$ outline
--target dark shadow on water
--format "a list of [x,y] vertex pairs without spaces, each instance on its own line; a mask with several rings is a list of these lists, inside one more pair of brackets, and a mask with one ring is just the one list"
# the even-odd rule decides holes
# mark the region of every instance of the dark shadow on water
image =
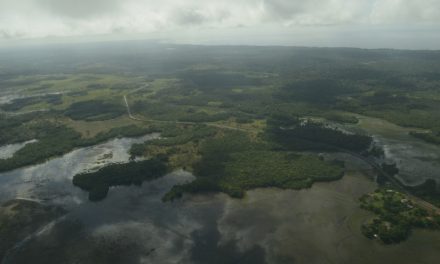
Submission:
[[111,263],[118,264],[139,264],[142,256],[146,257],[150,254],[154,252],[154,248],[146,250],[136,241],[131,239],[123,240],[107,240],[97,237],[91,237],[84,231],[83,226],[79,221],[63,221],[56,225],[52,230],[49,235],[38,237],[14,254],[6,264],[19,264],[23,263],[44,264],[74,263],[91,264]]
[[[5,264],[19,264],[30,263],[31,259],[33,264],[52,264],[64,263],[105,264],[109,263],[120,264],[137,264],[144,260],[154,259],[154,255],[161,251],[161,244],[147,246],[130,234],[116,239],[110,239],[98,236],[91,236],[83,224],[78,220],[69,219],[56,224],[49,233],[36,237],[13,254]],[[218,208],[211,208],[209,213],[204,211],[203,215],[208,215],[203,227],[191,233],[190,237],[193,242],[193,246],[190,250],[189,259],[190,263],[211,264],[232,264],[236,263],[245,264],[265,264],[265,251],[261,247],[256,246],[249,250],[242,252],[238,249],[234,240],[219,245],[221,237],[217,226]],[[169,258],[184,253],[184,239],[174,240],[173,251]]]
[[207,221],[205,225],[202,229],[194,231],[191,235],[194,245],[191,251],[191,258],[194,263],[207,264],[265,264],[265,252],[260,246],[254,246],[252,249],[242,252],[238,249],[235,241],[229,241],[226,243],[219,244],[221,237],[217,225],[217,217],[219,217],[215,211],[211,210],[210,219],[206,219]]

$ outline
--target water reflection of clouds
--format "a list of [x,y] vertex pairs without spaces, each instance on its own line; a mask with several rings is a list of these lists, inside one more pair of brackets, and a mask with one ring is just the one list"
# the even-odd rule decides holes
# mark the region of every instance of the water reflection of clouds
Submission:
[[440,167],[437,161],[440,159],[440,148],[421,142],[416,142],[416,138],[413,142],[406,141],[404,142],[382,137],[378,137],[378,141],[383,145],[384,151],[388,161],[395,162],[400,171],[398,177],[402,181],[406,184],[410,185],[414,185],[422,183],[427,179],[435,179],[440,182]]
[[[66,203],[76,204],[80,201],[84,201],[85,196],[84,192],[73,186],[71,180],[75,174],[85,171],[102,167],[110,163],[121,162],[127,162],[129,158],[127,151],[132,144],[139,143],[158,137],[158,134],[153,134],[138,138],[126,138],[114,139],[104,143],[95,146],[77,149],[60,157],[52,159],[44,163],[3,173],[0,174],[0,202],[18,197],[48,200],[63,205],[70,206]],[[103,154],[113,153],[108,159],[103,159]]]
[[[366,259],[363,263],[377,263],[364,257],[371,255],[372,242],[362,237],[359,230],[362,219],[358,214],[363,212],[359,207],[357,201],[359,195],[373,190],[376,185],[359,175],[346,177],[336,182],[315,184],[311,189],[298,191],[281,191],[277,189],[260,189],[249,192],[243,200],[231,199],[223,194],[213,194],[185,196],[180,200],[170,203],[162,203],[161,198],[174,185],[193,180],[194,176],[184,171],[176,171],[154,181],[144,183],[141,187],[133,186],[112,187],[107,198],[100,202],[85,201],[68,213],[65,221],[61,222],[37,241],[31,241],[28,246],[33,250],[23,249],[20,254],[32,260],[32,254],[43,254],[48,242],[55,249],[53,254],[73,247],[82,254],[75,260],[89,259],[97,254],[115,257],[114,263],[251,263],[327,263],[330,258],[336,263],[353,263],[348,260]],[[68,221],[81,223],[80,227],[69,231],[65,226]],[[388,257],[397,255],[393,250],[381,254]],[[402,251],[414,246],[413,242],[404,247]],[[66,262],[70,260],[68,256],[63,258]]]
[[[174,185],[193,180],[194,176],[184,171],[176,171],[157,180],[145,183],[141,187],[135,186],[126,186],[116,187],[111,190],[107,198],[100,202],[92,202],[86,201],[69,212],[62,221],[34,241],[30,241],[23,251],[32,254],[33,250],[26,251],[30,248],[39,250],[39,244],[45,245],[52,240],[63,240],[63,247],[86,247],[81,249],[87,257],[102,252],[109,255],[113,254],[120,254],[125,263],[191,263],[191,250],[193,246],[192,233],[199,229],[204,225],[203,209],[199,212],[200,205],[188,203],[183,200],[172,203],[163,203],[161,199],[166,192]],[[73,226],[68,223],[81,223],[73,227],[74,236],[68,230]],[[209,207],[215,206],[215,202],[210,201]]]
[[427,143],[410,135],[409,132],[415,129],[401,127],[381,119],[366,117],[361,117],[358,126],[374,136],[375,142],[383,147],[386,157],[389,162],[395,162],[400,171],[398,178],[404,183],[410,185],[414,185],[422,183],[427,179],[435,179],[440,182],[440,167],[438,162],[440,159],[440,146]]
[[[152,137],[137,139],[117,139],[95,146],[76,150],[61,157],[39,165],[10,172],[0,175],[0,200],[17,196],[33,196],[71,207],[66,219],[45,234],[41,241],[46,242],[55,239],[55,247],[73,247],[78,248],[78,244],[83,244],[85,255],[109,250],[128,258],[126,263],[218,263],[223,259],[237,259],[246,264],[244,257],[255,248],[263,248],[268,263],[291,263],[295,261],[306,263],[323,263],[328,261],[322,256],[327,255],[335,259],[345,259],[338,255],[340,247],[345,255],[353,247],[358,251],[348,257],[353,257],[360,249],[369,248],[365,241],[354,236],[360,223],[352,223],[348,226],[349,221],[356,210],[360,210],[356,201],[359,195],[373,189],[373,184],[363,180],[345,177],[340,182],[316,184],[312,189],[299,191],[282,191],[270,189],[251,191],[244,200],[230,199],[222,194],[185,197],[172,203],[162,203],[161,198],[173,185],[193,180],[194,176],[184,171],[177,171],[154,181],[144,183],[141,187],[133,186],[113,187],[104,201],[96,203],[87,201],[87,194],[72,185],[71,180],[74,174],[113,162],[124,162],[128,160],[127,150],[132,143],[142,142]],[[74,229],[76,234],[84,232],[84,237],[69,234],[63,226],[68,221],[81,223],[81,228]],[[408,148],[400,148],[389,143],[386,148],[387,153],[408,151]],[[358,168],[362,165],[355,160],[348,163],[348,168]],[[28,246],[39,248],[39,244],[32,240]],[[201,251],[206,251],[207,257],[202,255]],[[344,154],[331,154],[341,156],[347,158]],[[57,239],[64,242],[57,245]],[[208,258],[212,261],[200,262]]]
[[141,187],[117,187],[113,189],[105,200],[99,203],[87,203],[71,213],[71,217],[79,219],[91,233],[93,237],[103,240],[114,240],[123,243],[131,242],[139,248],[137,252],[145,263],[189,263],[189,253],[192,246],[191,233],[198,229],[203,225],[193,216],[191,206],[185,206],[185,202],[169,203],[163,203],[160,198],[175,184],[182,183],[193,179],[192,175],[183,171],[178,171],[153,182],[146,183]]
[[7,159],[13,157],[13,156],[15,153],[26,145],[28,144],[37,142],[37,140],[31,140],[24,142],[20,143],[10,144],[2,146],[0,146],[0,159]]
[[[96,243],[116,244],[134,250],[133,254],[138,254],[140,259],[139,263],[190,263],[190,257],[189,253],[192,246],[192,241],[183,238],[171,231],[166,229],[162,229],[151,223],[145,222],[125,222],[118,224],[100,226],[92,235]],[[192,230],[191,228],[187,228],[187,230]]]

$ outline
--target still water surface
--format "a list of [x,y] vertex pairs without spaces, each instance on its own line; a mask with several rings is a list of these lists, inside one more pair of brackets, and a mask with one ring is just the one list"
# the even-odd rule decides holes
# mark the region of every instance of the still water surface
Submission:
[[[357,200],[361,195],[375,189],[376,185],[362,173],[349,173],[340,181],[316,184],[310,189],[298,191],[268,188],[249,191],[243,200],[232,199],[223,194],[192,195],[172,203],[162,203],[161,198],[173,185],[193,180],[194,176],[184,171],[176,171],[157,180],[145,183],[140,187],[115,187],[111,189],[107,198],[101,202],[95,203],[87,201],[87,194],[71,185],[72,176],[79,172],[97,168],[112,162],[128,162],[127,151],[131,144],[158,137],[156,134],[136,139],[117,139],[92,147],[80,149],[42,164],[6,173],[0,174],[0,200],[4,201],[18,196],[41,199],[48,203],[56,203],[68,209],[69,213],[52,227],[23,245],[9,257],[9,263],[217,263],[318,263],[437,263],[440,258],[440,232],[415,231],[409,240],[398,245],[386,246],[364,238],[360,232],[360,225],[372,215],[360,209]],[[359,166],[358,161],[348,161],[350,166]]]
[[422,183],[428,179],[436,179],[440,184],[440,146],[428,143],[409,135],[409,131],[414,131],[415,129],[401,127],[393,124],[381,119],[366,117],[360,117],[360,122],[358,126],[362,129],[373,135],[374,139],[384,147],[385,155],[390,162],[395,162],[400,171],[397,176],[405,185],[417,185]]

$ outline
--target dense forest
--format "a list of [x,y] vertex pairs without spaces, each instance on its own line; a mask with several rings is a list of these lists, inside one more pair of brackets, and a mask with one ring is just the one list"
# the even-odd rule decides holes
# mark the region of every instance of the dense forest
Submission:
[[152,159],[136,162],[131,162],[124,164],[113,164],[105,167],[95,172],[88,172],[75,175],[73,179],[73,184],[84,190],[89,192],[89,200],[94,201],[98,201],[105,198],[111,186],[130,185],[140,185],[145,181],[153,180],[164,175],[167,171],[166,161],[159,159]]
[[242,198],[247,190],[262,187],[276,187],[290,189],[298,189],[310,187],[316,181],[327,181],[339,179],[343,174],[343,163],[324,161],[316,156],[299,154],[293,152],[275,151],[271,150],[272,146],[269,142],[254,142],[241,132],[230,132],[223,137],[207,141],[201,145],[200,150],[202,159],[194,165],[194,174],[198,177],[195,181],[182,185],[174,186],[171,191],[164,196],[163,201],[173,200],[182,196],[184,192],[192,193],[221,191],[235,198]]
[[280,148],[295,150],[318,150],[337,151],[346,150],[360,153],[369,149],[372,143],[372,138],[369,136],[354,134],[349,134],[334,128],[330,128],[320,123],[315,123],[309,120],[301,120],[293,118],[286,120],[286,118],[278,119],[271,118],[268,122],[267,134],[270,139],[279,144]]
[[379,238],[383,243],[387,244],[398,243],[407,239],[410,233],[413,228],[419,228],[440,229],[440,216],[434,213],[429,212],[410,201],[405,195],[390,189],[380,189],[371,194],[365,195],[360,198],[362,208],[371,211],[377,215],[372,221],[362,226],[362,231],[365,236],[371,239],[375,238]]
[[98,100],[92,100],[90,101],[85,101],[74,103],[64,112],[65,115],[75,120],[84,120],[88,121],[112,119],[126,113],[126,108],[122,104],[122,100],[119,104],[117,103],[109,103]]

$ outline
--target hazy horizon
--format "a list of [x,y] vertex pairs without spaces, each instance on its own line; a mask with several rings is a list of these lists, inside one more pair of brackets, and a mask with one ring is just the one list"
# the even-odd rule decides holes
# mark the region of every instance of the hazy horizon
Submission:
[[403,49],[440,49],[440,2],[432,0],[415,1],[411,0],[365,0],[357,1],[335,0],[315,1],[260,0],[230,1],[165,0],[159,3],[147,0],[113,0],[109,1],[97,0],[86,1],[54,0],[24,0],[19,2],[8,0],[0,0],[0,46],[12,46],[33,43],[44,43],[95,42],[121,40],[158,40],[162,42],[178,44],[224,45],[291,46],[326,47],[352,47],[373,49],[380,48]]

